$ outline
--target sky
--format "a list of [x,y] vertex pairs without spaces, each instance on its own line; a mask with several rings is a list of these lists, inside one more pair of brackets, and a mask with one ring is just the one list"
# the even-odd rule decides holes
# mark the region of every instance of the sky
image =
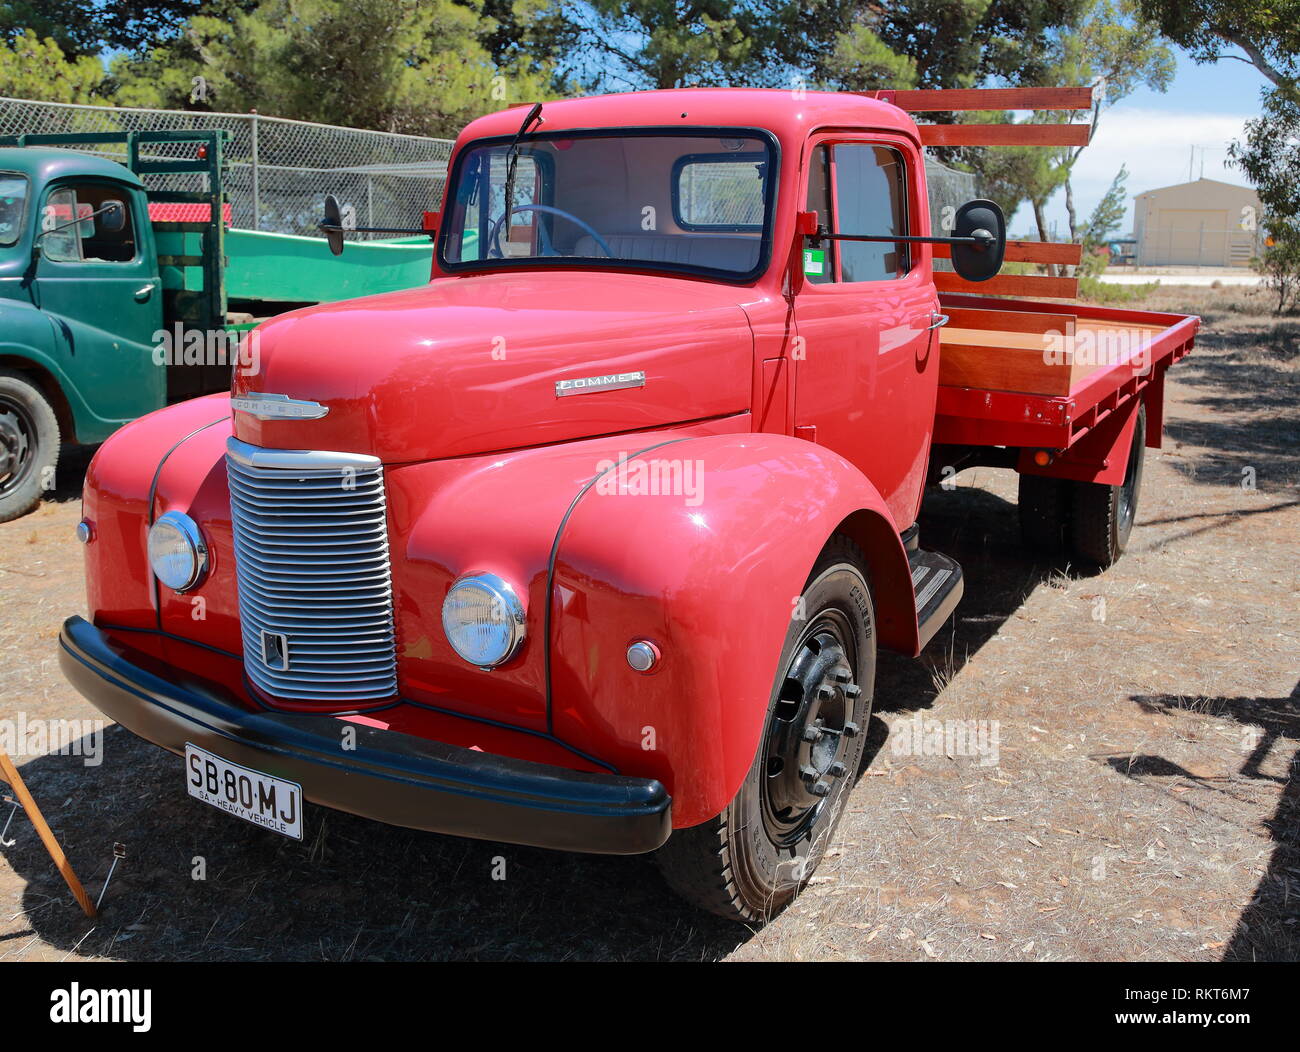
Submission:
[[[1107,190],[1122,163],[1127,165],[1130,174],[1127,183],[1129,207],[1122,234],[1131,232],[1133,223],[1133,197],[1145,191],[1188,181],[1191,161],[1191,178],[1205,177],[1244,186],[1247,181],[1241,172],[1226,166],[1228,143],[1241,136],[1243,124],[1260,113],[1260,90],[1269,82],[1252,66],[1243,61],[1223,60],[1211,65],[1199,65],[1179,51],[1175,80],[1164,94],[1142,89],[1103,112],[1096,134],[1076,163],[1073,185],[1079,220],[1086,218]],[[1068,225],[1063,193],[1058,193],[1045,209],[1049,224],[1055,224],[1057,238],[1066,236]],[[1022,206],[1008,224],[1013,233],[1036,233],[1030,210]]]

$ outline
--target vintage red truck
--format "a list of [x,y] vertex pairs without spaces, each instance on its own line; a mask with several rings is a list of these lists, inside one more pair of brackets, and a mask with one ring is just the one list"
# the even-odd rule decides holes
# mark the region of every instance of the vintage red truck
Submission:
[[98,452],[86,478],[83,522],[90,618],[70,617],[58,643],[66,677],[112,720],[179,755],[190,794],[282,834],[302,836],[304,800],[410,828],[581,852],[656,853],[668,882],[701,906],[749,923],[771,916],[811,877],[860,769],[878,647],[916,656],[949,617],[962,594],[960,566],[917,542],[923,488],[973,463],[1019,470],[1025,540],[1104,567],[1120,555],[1133,523],[1144,447],[1160,446],[1164,370],[1191,350],[1198,319],[1013,298],[1069,296],[1072,278],[995,273],[1001,260],[1077,264],[1078,246],[1007,242],[998,209],[983,203],[932,218],[923,174],[926,144],[1086,141],[1087,124],[986,125],[918,124],[910,113],[954,109],[1088,109],[1087,90],[849,94],[700,88],[580,99],[502,111],[472,122],[458,138],[434,240],[431,283],[419,288],[295,311],[263,324],[256,371],[237,370],[232,391],[171,406],[122,427]]

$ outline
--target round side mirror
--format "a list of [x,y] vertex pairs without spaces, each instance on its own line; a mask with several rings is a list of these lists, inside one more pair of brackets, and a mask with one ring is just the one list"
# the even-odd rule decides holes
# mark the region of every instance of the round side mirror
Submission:
[[960,277],[971,282],[985,281],[997,275],[1003,262],[1006,242],[1006,221],[1002,210],[995,202],[980,199],[968,202],[960,207],[956,213],[953,236],[981,238],[978,242],[953,244],[951,248],[951,260],[953,268]]
[[337,199],[333,194],[325,196],[324,207],[324,220],[321,226],[325,233],[327,243],[332,254],[336,256],[341,255],[344,247],[343,232],[341,222],[341,210]]
[[125,228],[126,214],[124,204],[119,200],[108,200],[103,204],[102,209],[98,217],[100,229],[107,233],[119,233]]

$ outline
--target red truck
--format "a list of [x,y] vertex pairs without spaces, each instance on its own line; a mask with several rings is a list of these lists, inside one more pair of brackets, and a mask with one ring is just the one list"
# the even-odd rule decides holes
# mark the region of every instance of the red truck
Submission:
[[1164,370],[1192,348],[1197,318],[1027,301],[1016,296],[1069,297],[1072,278],[997,273],[1001,260],[1077,264],[1078,246],[1007,242],[1000,212],[986,201],[929,215],[923,147],[982,142],[1078,143],[1087,124],[918,125],[909,113],[953,109],[1087,109],[1087,90],[848,94],[700,88],[588,98],[506,110],[472,122],[458,138],[434,235],[432,282],[419,288],[295,311],[264,323],[255,368],[237,370],[232,392],[174,405],[126,425],[101,447],[86,476],[83,522],[90,619],[68,618],[58,644],[65,676],[110,718],[183,759],[189,794],[271,830],[301,838],[305,801],[409,828],[580,852],[656,854],[669,884],[703,907],[746,923],[764,920],[789,902],[815,869],[861,767],[878,647],[916,656],[951,614],[963,591],[959,565],[920,546],[916,518],[925,486],[975,463],[1018,470],[1025,540],[1104,567],[1123,551],[1136,508],[1144,447],[1160,446]]

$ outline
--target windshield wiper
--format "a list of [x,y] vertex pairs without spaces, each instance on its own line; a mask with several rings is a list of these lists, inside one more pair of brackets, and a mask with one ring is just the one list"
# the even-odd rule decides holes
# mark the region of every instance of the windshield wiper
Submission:
[[534,103],[528,112],[510,145],[507,160],[507,168],[505,186],[505,207],[504,216],[507,240],[509,237],[509,220],[513,210],[514,186],[520,141],[532,125],[541,122],[542,103]]

